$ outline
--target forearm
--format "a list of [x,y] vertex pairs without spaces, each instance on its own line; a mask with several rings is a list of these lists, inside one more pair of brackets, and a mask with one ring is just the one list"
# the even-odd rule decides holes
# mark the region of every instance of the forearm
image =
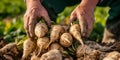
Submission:
[[43,0],[26,0],[26,7],[28,8],[32,8],[30,7],[36,6],[36,8],[39,4],[41,7],[41,1]]
[[99,1],[100,0],[82,0],[80,4],[81,5],[89,8],[94,9]]

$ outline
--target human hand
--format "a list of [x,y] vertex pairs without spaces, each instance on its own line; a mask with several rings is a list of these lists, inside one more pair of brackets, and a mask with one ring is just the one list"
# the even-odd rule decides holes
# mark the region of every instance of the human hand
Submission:
[[94,9],[96,5],[94,5],[90,4],[92,5],[88,4],[82,3],[80,4],[75,8],[71,14],[69,23],[71,23],[73,21],[77,19],[79,20],[80,27],[81,29],[81,33],[82,37],[87,37],[85,38],[89,37],[90,33],[92,32],[94,21]]
[[35,0],[31,1],[33,0],[27,0],[29,1],[26,0],[27,9],[24,16],[24,27],[28,36],[31,38],[34,38],[35,35],[34,30],[35,26],[38,21],[37,18],[43,18],[43,21],[44,19],[48,26],[52,25],[51,24],[51,21],[46,10],[41,4],[39,0]]

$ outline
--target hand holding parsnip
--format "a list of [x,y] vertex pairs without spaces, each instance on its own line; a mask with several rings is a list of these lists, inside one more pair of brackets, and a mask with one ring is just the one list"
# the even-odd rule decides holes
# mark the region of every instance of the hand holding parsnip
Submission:
[[[85,37],[89,37],[90,33],[92,32],[94,20],[94,10],[99,0],[82,0],[80,4],[75,8],[71,14],[70,19],[70,23],[73,21],[77,19],[78,21],[79,19],[79,23],[81,30],[81,36]],[[93,1],[94,1],[94,2],[93,3]]]
[[24,27],[28,36],[31,38],[34,38],[35,35],[34,30],[36,24],[38,23],[37,18],[42,18],[46,21],[48,26],[52,25],[51,24],[51,21],[48,15],[48,13],[44,7],[42,5],[40,0],[26,0],[26,3],[27,9],[24,16]]

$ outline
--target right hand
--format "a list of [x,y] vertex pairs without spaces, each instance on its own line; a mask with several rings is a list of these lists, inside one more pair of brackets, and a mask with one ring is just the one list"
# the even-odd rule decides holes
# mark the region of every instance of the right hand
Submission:
[[91,32],[92,32],[94,21],[94,9],[92,8],[90,8],[86,6],[78,5],[73,11],[71,14],[70,19],[69,25],[72,21],[73,21],[77,19],[79,20],[79,23],[81,31],[81,36],[87,38],[88,38]]
[[[77,19],[79,20],[79,24],[81,29],[81,36],[87,38],[89,37],[92,31],[94,22],[94,10],[99,0],[81,0],[81,3],[75,8],[71,14],[69,24],[69,26],[71,22]],[[93,3],[93,1],[94,1],[94,2]]]
[[34,30],[35,26],[38,21],[37,22],[37,18],[43,18],[49,27],[51,25],[51,21],[45,8],[41,5],[40,1],[35,1],[29,2],[30,1],[26,2],[27,6],[27,8],[26,12],[24,16],[24,27],[28,36],[31,38],[34,38],[35,35]]

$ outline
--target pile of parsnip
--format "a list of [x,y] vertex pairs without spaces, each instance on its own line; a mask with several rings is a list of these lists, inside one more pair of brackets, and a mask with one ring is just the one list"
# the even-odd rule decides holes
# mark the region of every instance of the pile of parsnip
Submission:
[[[31,40],[33,39],[28,38],[27,41],[26,39],[23,45],[23,53],[22,60],[27,60],[29,58],[32,60],[73,60],[73,57],[70,56],[69,53],[66,52],[66,49],[72,46],[73,42],[73,39],[77,40],[82,46],[84,45],[81,38],[80,32],[80,28],[79,24],[74,24],[70,26],[72,27],[70,27],[68,32],[67,27],[68,26],[56,25],[52,25],[50,29],[48,29],[47,25],[44,23],[39,22],[39,23],[36,24],[34,32],[37,38],[38,39]],[[74,49],[75,51],[78,49]],[[74,54],[76,54],[75,52]]]
[[[81,37],[80,28],[79,24],[76,23],[71,25],[68,30],[68,26],[56,25],[52,25],[50,29],[48,29],[47,25],[44,23],[40,22],[36,24],[35,28],[34,32],[35,30],[36,39],[31,39],[29,38],[24,41],[23,47],[23,51],[22,60],[120,60],[120,53],[118,52],[120,49],[118,49],[120,46],[120,42],[119,42],[116,44],[110,47],[106,46],[103,46],[97,43],[98,42],[90,41],[84,41],[84,44],[82,39]],[[116,51],[115,49],[116,47]]]

